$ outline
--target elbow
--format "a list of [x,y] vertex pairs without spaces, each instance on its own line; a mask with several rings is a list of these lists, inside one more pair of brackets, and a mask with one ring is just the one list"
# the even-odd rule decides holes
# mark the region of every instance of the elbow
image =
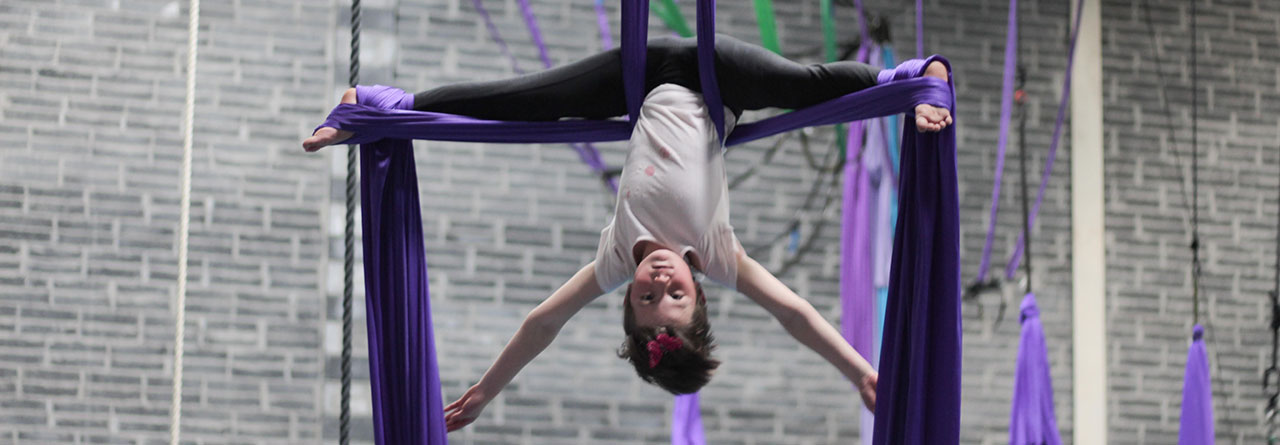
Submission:
[[526,329],[535,333],[547,335],[546,334],[554,335],[559,332],[560,325],[546,311],[540,310],[542,308],[535,308],[527,315],[522,325],[522,329]]

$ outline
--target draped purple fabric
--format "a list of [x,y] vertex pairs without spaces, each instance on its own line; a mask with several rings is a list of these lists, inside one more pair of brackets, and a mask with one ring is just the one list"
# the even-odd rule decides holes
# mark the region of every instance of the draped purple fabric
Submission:
[[[845,184],[843,194],[842,215],[840,279],[841,311],[840,321],[843,336],[855,350],[868,359],[873,358],[874,329],[876,313],[875,307],[874,252],[873,238],[877,192],[873,187],[871,177],[873,173],[861,159],[874,153],[872,146],[860,147],[860,135],[852,135],[848,138],[844,170]],[[863,407],[861,418],[863,427],[861,431],[865,441],[870,440],[873,422],[869,412]]]
[[[874,445],[898,444],[955,444],[959,442],[961,342],[958,197],[954,124],[937,133],[919,133],[909,118],[903,124],[901,160],[899,220],[896,229],[878,384]],[[944,60],[935,55],[929,59],[906,61],[894,70],[881,72],[881,81],[921,76],[929,61]],[[954,102],[946,104],[955,116]]]
[[1034,294],[1028,293],[1021,304],[1021,335],[1016,368],[1009,432],[1010,436],[1010,445],[1061,445],[1061,441],[1056,423],[1051,376],[1042,325],[1039,316],[1039,311]]
[[700,413],[699,393],[693,393],[675,396],[672,416],[671,441],[672,445],[706,445]]
[[[361,143],[364,244],[375,433],[379,444],[444,444],[445,431],[432,332],[417,186],[410,139],[521,143],[625,140],[630,136],[631,123],[619,120],[572,120],[549,122],[492,121],[439,113],[412,111],[412,96],[396,88],[360,86],[357,93],[360,103],[338,105],[322,125],[355,132],[349,143]],[[950,437],[941,431],[958,429],[959,359],[958,260],[954,129],[934,134],[918,134],[911,120],[904,120],[901,184],[903,209],[896,236],[890,300],[885,323],[885,354],[880,382],[881,406],[876,421],[876,437],[915,437],[929,425],[925,439]],[[936,78],[919,78],[927,62],[916,60],[881,74],[881,85],[769,119],[737,127],[725,143],[733,145],[808,126],[830,124],[913,111],[914,104],[927,103],[954,109],[954,87]],[[924,372],[928,369],[955,369],[953,382],[948,372]]]
[[1198,324],[1193,327],[1193,338],[1189,347],[1184,380],[1178,445],[1210,445],[1214,443],[1215,434],[1211,384],[1206,347],[1203,340],[1204,328]]
[[[362,225],[370,369],[375,438],[378,444],[412,444],[443,445],[447,443],[433,333],[416,172],[411,142],[407,140],[384,139],[360,146]],[[412,108],[412,96],[359,86],[357,94],[361,103],[367,106],[393,108]]]

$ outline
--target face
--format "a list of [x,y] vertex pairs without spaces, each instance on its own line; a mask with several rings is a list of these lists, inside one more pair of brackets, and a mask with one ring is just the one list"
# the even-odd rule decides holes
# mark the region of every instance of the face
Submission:
[[640,326],[656,326],[663,325],[684,326],[691,322],[694,311],[697,305],[697,292],[690,268],[680,256],[671,250],[659,249],[646,256],[637,267],[630,289],[630,299],[626,303],[631,305],[635,315],[636,324]]

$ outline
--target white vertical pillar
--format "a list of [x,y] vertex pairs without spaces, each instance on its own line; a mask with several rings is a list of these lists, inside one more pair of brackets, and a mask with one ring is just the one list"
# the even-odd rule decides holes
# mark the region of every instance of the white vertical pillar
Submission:
[[1100,1],[1085,0],[1072,75],[1071,104],[1072,251],[1073,291],[1073,393],[1074,444],[1107,444],[1107,384],[1105,218],[1101,27]]

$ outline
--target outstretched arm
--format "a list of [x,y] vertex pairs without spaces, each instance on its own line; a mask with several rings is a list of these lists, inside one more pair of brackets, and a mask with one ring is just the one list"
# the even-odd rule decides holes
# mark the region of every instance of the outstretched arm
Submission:
[[555,338],[564,324],[584,306],[603,293],[596,280],[593,262],[586,265],[550,296],[528,314],[510,341],[477,384],[472,387],[456,401],[445,407],[446,427],[450,432],[463,427],[474,421],[489,402],[516,376],[518,372],[545,349]]
[[831,324],[827,322],[811,304],[796,294],[764,267],[741,251],[738,255],[738,268],[737,289],[772,314],[797,341],[816,352],[835,367],[847,378],[857,386],[868,409],[875,410],[875,386],[877,374],[868,362],[851,347]]

